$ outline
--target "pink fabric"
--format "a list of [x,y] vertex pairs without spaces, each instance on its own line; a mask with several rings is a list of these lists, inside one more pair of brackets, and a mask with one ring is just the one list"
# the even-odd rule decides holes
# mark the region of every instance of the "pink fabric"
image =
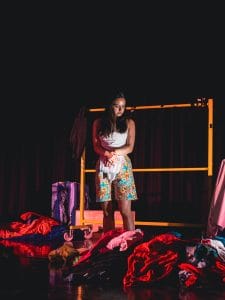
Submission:
[[99,240],[96,243],[90,250],[79,259],[79,261],[74,263],[74,266],[78,265],[88,260],[98,254],[103,253],[110,251],[106,246],[110,240],[120,235],[125,232],[125,230],[121,228],[117,228],[117,229],[106,231],[108,232],[103,233]]
[[142,240],[144,234],[140,229],[136,229],[136,230],[127,231],[116,237],[111,239],[106,246],[108,249],[112,250],[116,247],[120,247],[120,251],[126,251],[130,245],[131,245],[138,241]]
[[207,237],[213,238],[218,232],[218,230],[223,230],[225,227],[225,159],[223,159],[221,163],[220,168],[218,173],[215,187],[211,202],[209,214],[208,218],[207,231]]

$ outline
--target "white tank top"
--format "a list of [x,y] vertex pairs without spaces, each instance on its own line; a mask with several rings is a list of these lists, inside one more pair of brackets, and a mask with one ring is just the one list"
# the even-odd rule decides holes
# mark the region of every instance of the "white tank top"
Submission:
[[108,136],[107,137],[103,136],[99,136],[99,137],[101,144],[102,147],[107,150],[112,150],[112,149],[124,146],[126,143],[128,133],[128,129],[127,131],[123,133],[115,132],[112,133]]

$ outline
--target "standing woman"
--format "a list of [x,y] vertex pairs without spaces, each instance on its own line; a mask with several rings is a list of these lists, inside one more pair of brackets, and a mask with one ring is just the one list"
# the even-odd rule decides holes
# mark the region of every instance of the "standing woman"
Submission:
[[102,118],[96,119],[93,124],[93,130],[92,135],[94,151],[100,156],[96,164],[96,175],[95,179],[96,183],[96,201],[100,203],[103,211],[103,230],[104,232],[115,229],[114,209],[112,203],[112,192],[114,192],[114,197],[117,201],[119,210],[123,221],[123,228],[126,230],[134,230],[135,228],[134,220],[132,215],[131,206],[132,200],[136,200],[137,196],[131,161],[127,155],[133,151],[135,140],[135,124],[134,120],[126,116],[126,100],[123,93],[119,93],[114,96],[108,108],[106,108]]

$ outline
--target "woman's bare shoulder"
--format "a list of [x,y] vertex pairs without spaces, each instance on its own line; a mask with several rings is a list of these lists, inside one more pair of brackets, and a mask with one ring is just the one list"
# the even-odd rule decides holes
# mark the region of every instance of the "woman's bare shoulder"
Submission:
[[132,118],[128,118],[130,119],[127,119],[127,123],[129,127],[131,126],[135,126],[135,122]]
[[93,123],[95,125],[99,125],[101,122],[101,118],[98,118],[94,120]]

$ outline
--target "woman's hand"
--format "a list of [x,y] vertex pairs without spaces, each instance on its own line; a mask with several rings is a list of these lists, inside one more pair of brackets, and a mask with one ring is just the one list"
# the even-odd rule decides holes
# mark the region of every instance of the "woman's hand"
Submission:
[[104,162],[105,166],[109,167],[113,165],[114,165],[117,160],[117,156],[116,152],[112,151],[106,151],[105,156],[105,160]]

